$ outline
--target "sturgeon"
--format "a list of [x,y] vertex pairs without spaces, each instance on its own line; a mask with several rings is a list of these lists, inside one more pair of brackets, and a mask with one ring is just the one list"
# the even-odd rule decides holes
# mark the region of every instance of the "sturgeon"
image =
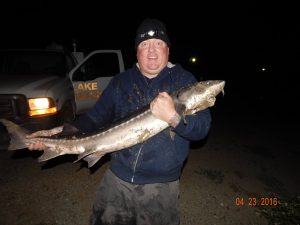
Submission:
[[[61,126],[45,131],[38,131],[41,135],[40,137],[30,138],[26,136],[31,133],[24,128],[6,119],[0,119],[0,120],[6,127],[11,139],[8,150],[14,150],[27,148],[31,143],[42,142],[45,144],[46,148],[43,153],[38,159],[39,163],[65,154],[79,154],[76,162],[82,159],[88,162],[88,168],[92,167],[101,157],[108,153],[131,147],[137,144],[142,143],[162,131],[169,127],[168,123],[155,117],[151,112],[149,104],[139,113],[135,116],[128,117],[122,120],[122,122],[103,130],[85,134],[63,136],[57,135],[43,137],[44,133],[53,134],[61,132],[63,127]],[[175,104],[176,110],[183,118],[205,109],[214,105],[216,100],[216,96],[221,92],[224,94],[225,81],[221,80],[209,80],[202,81],[181,89],[171,95]]]

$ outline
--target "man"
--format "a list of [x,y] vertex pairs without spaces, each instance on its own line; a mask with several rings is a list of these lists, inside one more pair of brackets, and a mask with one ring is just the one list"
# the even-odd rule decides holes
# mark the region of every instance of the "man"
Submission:
[[[157,19],[145,19],[137,29],[135,44],[137,59],[138,63],[126,71],[115,76],[104,91],[92,110],[80,117],[75,123],[76,127],[85,132],[93,131],[111,123],[150,103],[151,112],[158,118],[169,123],[171,127],[142,143],[129,148],[111,153],[110,165],[101,182],[95,201],[91,218],[91,224],[96,225],[102,224],[125,225],[173,225],[180,224],[180,219],[178,202],[179,192],[179,179],[184,162],[188,155],[190,140],[199,140],[205,138],[210,128],[211,117],[208,109],[199,112],[194,115],[186,117],[184,122],[175,109],[173,101],[169,94],[185,86],[197,82],[194,76],[179,65],[174,65],[169,62],[169,54],[170,42],[165,25]],[[31,149],[36,149],[36,146],[30,146]]]

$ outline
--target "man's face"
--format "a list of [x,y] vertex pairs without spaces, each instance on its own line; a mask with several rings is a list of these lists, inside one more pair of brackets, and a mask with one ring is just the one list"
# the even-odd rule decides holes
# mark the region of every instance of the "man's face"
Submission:
[[169,49],[166,43],[163,41],[159,39],[149,39],[140,43],[137,48],[137,58],[140,68],[142,74],[150,78],[155,76],[167,65],[169,57]]

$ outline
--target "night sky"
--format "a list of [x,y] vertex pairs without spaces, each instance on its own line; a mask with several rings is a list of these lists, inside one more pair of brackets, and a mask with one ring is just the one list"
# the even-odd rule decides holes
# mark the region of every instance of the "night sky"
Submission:
[[[170,59],[174,63],[179,63],[194,73],[199,79],[223,79],[227,81],[227,87],[234,93],[244,92],[250,99],[251,96],[273,98],[276,91],[283,90],[291,96],[297,95],[296,90],[298,86],[295,81],[299,72],[300,30],[299,21],[299,14],[296,6],[285,1],[285,3],[276,3],[263,1],[207,2],[186,1],[179,3],[173,2],[168,6],[160,2],[146,2],[135,5],[115,2],[109,3],[74,3],[67,5],[66,3],[51,1],[36,1],[36,3],[12,3],[6,6],[2,6],[1,21],[2,27],[0,48],[17,48],[24,47],[28,48],[43,47],[53,41],[64,45],[71,50],[72,39],[77,39],[78,49],[87,52],[98,49],[121,49],[125,57],[126,67],[130,67],[135,61],[134,41],[135,31],[140,22],[147,17],[160,19],[165,22],[172,43]],[[188,61],[191,56],[198,56],[198,64],[193,65]]]

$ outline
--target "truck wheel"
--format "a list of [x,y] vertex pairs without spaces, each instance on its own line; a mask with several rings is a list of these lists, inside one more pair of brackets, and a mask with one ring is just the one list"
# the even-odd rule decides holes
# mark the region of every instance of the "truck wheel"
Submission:
[[2,123],[0,123],[0,150],[7,150],[8,148],[10,139],[6,129]]
[[70,122],[74,120],[75,119],[75,115],[73,107],[71,102],[67,102],[62,109],[61,114],[61,120],[62,118],[61,124],[65,123],[66,122]]

